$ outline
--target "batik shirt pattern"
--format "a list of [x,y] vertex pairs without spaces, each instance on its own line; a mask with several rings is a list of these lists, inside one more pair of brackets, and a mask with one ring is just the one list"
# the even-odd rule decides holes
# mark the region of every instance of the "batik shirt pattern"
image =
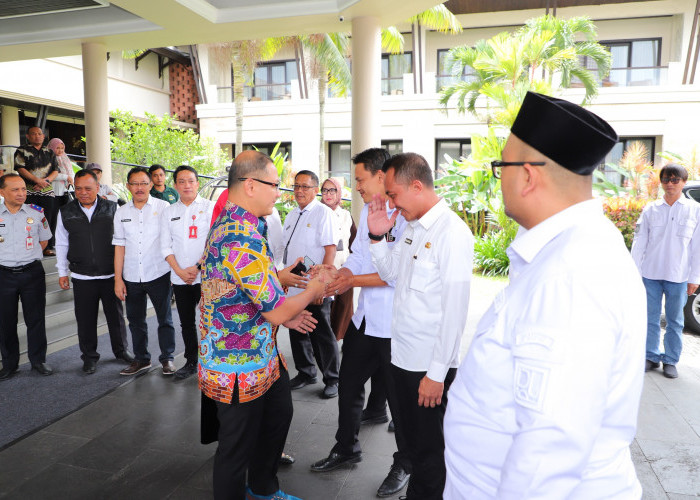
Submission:
[[[14,169],[25,168],[29,173],[43,180],[54,171],[59,171],[58,162],[54,153],[48,147],[42,146],[39,150],[29,144],[17,147],[14,157]],[[42,189],[32,182],[25,179],[26,186],[28,194],[32,195],[55,196],[51,181],[48,186]]]
[[280,376],[280,362],[287,367],[277,347],[276,332],[261,314],[280,306],[286,298],[276,273],[271,252],[266,239],[266,223],[240,207],[229,203],[211,228],[202,262],[202,297],[200,309],[199,384],[204,394],[216,401],[227,403],[234,401],[235,387],[238,386],[238,401],[247,402],[262,396]]

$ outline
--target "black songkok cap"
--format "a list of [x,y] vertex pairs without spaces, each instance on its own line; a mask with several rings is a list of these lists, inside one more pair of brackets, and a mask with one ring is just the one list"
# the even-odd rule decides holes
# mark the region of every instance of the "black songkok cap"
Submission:
[[527,144],[565,168],[580,175],[590,175],[618,141],[618,136],[611,126],[598,116],[580,106],[564,100],[528,91],[511,129],[512,133]]

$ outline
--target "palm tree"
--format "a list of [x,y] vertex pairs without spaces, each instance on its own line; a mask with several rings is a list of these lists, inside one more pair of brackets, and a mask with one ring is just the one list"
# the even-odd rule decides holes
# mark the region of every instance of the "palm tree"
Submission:
[[[611,56],[607,49],[595,41],[595,25],[587,18],[561,19],[546,15],[529,21],[520,29],[514,33],[503,32],[488,40],[480,40],[473,47],[463,46],[451,49],[448,55],[448,66],[453,75],[462,75],[466,66],[472,69],[469,78],[441,89],[440,103],[446,106],[455,97],[457,110],[461,113],[468,112],[489,123],[494,123],[509,127],[516,116],[525,93],[529,90],[551,95],[556,88],[570,87],[575,77],[585,89],[584,105],[597,95],[598,83],[592,72],[582,65],[582,58],[587,57],[596,65],[599,77],[604,77],[610,70]],[[486,117],[478,117],[476,103],[480,96],[486,96]],[[584,42],[575,42],[576,37],[586,37]]]

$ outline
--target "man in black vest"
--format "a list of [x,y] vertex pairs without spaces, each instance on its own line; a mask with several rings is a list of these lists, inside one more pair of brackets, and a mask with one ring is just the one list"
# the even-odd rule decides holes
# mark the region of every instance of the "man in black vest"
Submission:
[[114,248],[112,244],[113,230],[113,219],[118,204],[98,196],[99,186],[96,174],[91,170],[82,170],[75,174],[74,182],[76,199],[61,208],[58,216],[56,236],[57,264],[60,286],[64,289],[70,289],[68,274],[70,269],[74,290],[75,315],[78,327],[79,345],[82,353],[83,371],[88,374],[94,373],[100,356],[97,350],[97,318],[100,299],[107,322],[112,350],[116,358],[131,363],[135,357],[129,351],[122,305],[114,293]]

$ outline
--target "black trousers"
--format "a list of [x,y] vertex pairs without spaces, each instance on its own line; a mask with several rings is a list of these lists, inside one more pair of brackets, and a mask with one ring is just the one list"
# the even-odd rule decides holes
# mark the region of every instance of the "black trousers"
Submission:
[[37,260],[30,264],[26,270],[16,273],[0,269],[0,352],[4,367],[12,369],[18,367],[20,355],[19,342],[17,330],[18,320],[18,300],[22,301],[23,313],[27,330],[28,358],[32,365],[45,362],[46,358],[47,342],[45,326],[45,315],[46,293],[45,275],[41,262]]
[[[336,433],[336,444],[332,450],[338,453],[347,454],[361,452],[361,447],[358,438],[365,393],[364,386],[373,374],[380,372],[386,381],[392,382],[391,359],[391,339],[364,335],[365,323],[363,319],[359,331],[351,321],[344,338],[343,355],[340,368],[338,429]],[[404,427],[395,419],[395,437],[398,451],[394,453],[394,462],[402,466],[407,472],[411,472],[411,467]],[[392,415],[400,411],[397,405],[396,392],[393,382],[386,387],[389,404]]]
[[314,363],[314,357],[323,376],[323,382],[327,385],[337,384],[339,377],[339,353],[337,341],[330,323],[330,315],[331,299],[324,299],[323,305],[310,305],[306,308],[318,322],[314,331],[309,334],[305,334],[295,330],[290,330],[290,340],[295,367],[299,373],[311,378],[316,377],[316,367]]
[[90,359],[97,361],[101,357],[97,351],[97,324],[99,305],[101,300],[108,328],[112,351],[116,357],[128,349],[127,333],[122,302],[116,296],[114,290],[114,277],[103,279],[90,280],[78,279],[72,279],[75,309],[75,315],[78,328],[78,336],[81,353],[81,359],[85,360]]
[[447,403],[447,392],[456,375],[456,368],[449,369],[445,377],[443,394],[441,404],[433,408],[418,406],[418,387],[426,372],[413,372],[402,369],[392,364],[393,381],[397,394],[399,411],[392,414],[396,428],[403,427],[407,439],[409,455],[412,467],[412,472],[407,491],[407,500],[441,500],[445,484],[446,473],[444,458],[444,444],[443,421]]
[[177,285],[173,284],[176,305],[181,324],[182,336],[185,347],[185,358],[188,363],[197,363],[198,359],[198,334],[196,326],[196,309],[201,297],[201,284],[186,285]]
[[369,412],[377,414],[385,412],[387,404],[386,383],[382,371],[377,370],[371,377],[370,393],[367,398],[366,408]]
[[[279,463],[293,415],[293,410],[288,372],[280,366],[280,378],[261,397],[246,403],[216,403],[219,424],[217,448],[214,461],[213,482],[214,496],[215,500],[241,500],[245,498],[246,481],[254,494],[265,496],[274,494],[280,489],[277,477]],[[234,399],[238,396],[235,390]]]
[[55,235],[57,223],[58,208],[58,204],[55,196],[28,195],[26,203],[29,204],[34,204],[40,206],[44,209],[44,214],[47,219],[52,235],[48,243],[46,248],[50,249],[54,248],[55,242]]

